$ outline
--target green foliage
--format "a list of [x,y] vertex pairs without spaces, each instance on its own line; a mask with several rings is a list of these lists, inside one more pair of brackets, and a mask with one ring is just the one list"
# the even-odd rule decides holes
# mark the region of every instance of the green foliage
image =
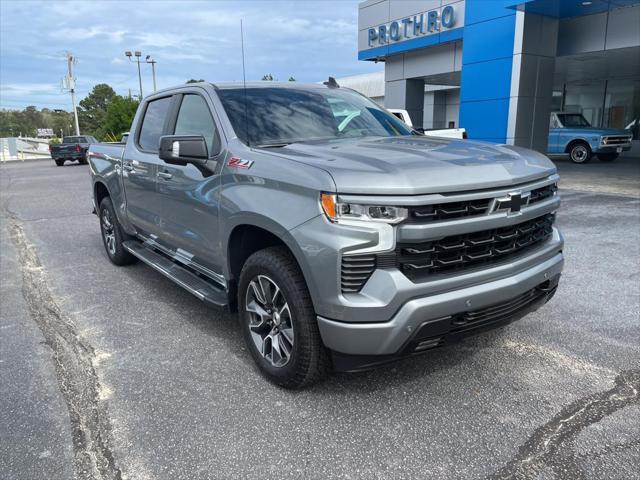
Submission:
[[0,137],[9,137],[21,135],[35,137],[37,128],[51,128],[57,136],[62,129],[64,133],[72,133],[73,117],[71,113],[60,110],[52,110],[45,108],[38,111],[35,106],[30,106],[21,111],[17,110],[0,110]]
[[57,137],[53,137],[55,138],[51,138],[49,142],[50,145],[56,144],[60,144],[61,142],[61,138]]
[[[97,135],[102,139],[108,139],[108,141],[119,141],[122,133],[129,131],[139,103],[138,101],[127,97],[116,95],[111,101],[107,109],[103,123]],[[112,140],[114,138],[117,140]]]
[[194,83],[205,82],[205,80],[203,79],[195,80],[197,79],[191,79],[186,82],[187,84]]
[[87,97],[80,101],[78,111],[81,133],[94,136],[99,137],[103,126],[107,110],[111,101],[117,96],[112,87],[106,84],[96,84]]
[[290,76],[288,80],[290,82],[294,82],[297,80],[292,76]]
[[274,79],[274,78],[271,73],[264,75],[261,80],[266,81],[273,81]]
[[[129,131],[139,103],[139,101],[118,95],[108,84],[97,84],[89,95],[80,101],[78,111],[81,134],[94,136],[99,140],[103,140],[111,135],[116,137],[118,142],[123,132]],[[62,129],[63,135],[75,135],[73,114],[69,112],[44,108],[40,110],[33,106],[28,106],[23,111],[9,110],[0,110],[0,137],[18,136],[21,132],[22,136],[35,136],[37,128],[51,128],[56,135],[60,135]]]

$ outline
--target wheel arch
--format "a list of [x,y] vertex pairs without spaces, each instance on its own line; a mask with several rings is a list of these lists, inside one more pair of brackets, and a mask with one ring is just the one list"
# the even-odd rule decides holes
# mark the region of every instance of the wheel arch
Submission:
[[94,197],[96,209],[97,210],[102,200],[106,197],[110,197],[110,194],[108,188],[104,182],[99,180],[94,183]]
[[272,220],[261,216],[251,215],[252,216],[239,219],[229,228],[229,233],[226,237],[226,243],[223,247],[226,257],[225,274],[228,286],[229,303],[232,310],[235,310],[238,281],[242,267],[251,254],[268,247],[277,246],[282,246],[292,255],[301,271],[311,295],[312,303],[314,299],[315,283],[304,261],[304,256],[298,245],[286,229]]
[[586,145],[591,153],[593,153],[593,150],[589,142],[584,138],[572,138],[567,144],[565,148],[565,153],[569,154],[574,145],[578,144],[582,144]]

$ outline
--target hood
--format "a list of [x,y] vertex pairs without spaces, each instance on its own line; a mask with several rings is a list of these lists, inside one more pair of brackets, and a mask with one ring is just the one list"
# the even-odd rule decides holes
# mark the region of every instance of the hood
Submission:
[[318,167],[328,172],[334,178],[338,193],[402,195],[454,192],[515,185],[545,177],[556,172],[556,168],[548,158],[536,152],[517,147],[465,140],[412,136],[408,137],[369,137],[365,139],[343,139],[325,142],[309,142],[294,144],[278,149],[277,154],[293,160]]

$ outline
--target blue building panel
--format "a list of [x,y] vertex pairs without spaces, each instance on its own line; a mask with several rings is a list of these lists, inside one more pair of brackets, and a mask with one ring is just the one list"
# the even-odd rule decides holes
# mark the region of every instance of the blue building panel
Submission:
[[[465,7],[465,26],[496,19],[505,16],[509,16],[515,13],[511,7],[518,4],[519,3],[513,0],[467,0]],[[522,0],[520,3],[524,3]]]
[[461,81],[460,126],[466,128],[469,138],[504,143],[506,139],[509,114],[509,100],[511,85],[516,13],[511,7],[513,0],[497,0],[493,1],[467,0],[465,12],[465,29],[463,39],[463,52]]
[[398,54],[419,49],[451,42],[459,40],[463,38],[464,27],[448,30],[440,33],[386,45],[358,52],[358,60],[370,60],[391,55]]
[[[463,57],[463,65],[501,58],[512,57],[515,31],[515,11],[504,9],[512,12],[510,15],[497,18],[492,20],[465,26],[464,36]],[[472,0],[466,3],[475,4]]]
[[461,82],[464,86],[462,93],[461,101],[470,101],[491,100],[508,98],[510,95],[512,64],[512,57],[507,58],[503,58],[465,65],[461,74]]
[[525,0],[515,1],[511,0],[508,7],[531,13],[558,18],[568,18],[594,14],[606,12],[615,9],[640,4],[640,0],[591,0],[587,2],[579,1],[555,0]]
[[474,139],[490,141],[498,143],[502,143],[506,142],[506,135],[508,122],[509,104],[509,98],[504,99],[467,102],[461,105],[460,114],[460,126],[466,128],[469,138]]

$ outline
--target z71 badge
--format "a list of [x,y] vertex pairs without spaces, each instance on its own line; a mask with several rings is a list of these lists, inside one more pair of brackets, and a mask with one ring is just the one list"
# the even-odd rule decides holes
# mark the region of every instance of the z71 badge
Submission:
[[246,169],[250,169],[253,164],[253,160],[247,160],[236,157],[232,157],[228,160],[227,165],[230,167]]

